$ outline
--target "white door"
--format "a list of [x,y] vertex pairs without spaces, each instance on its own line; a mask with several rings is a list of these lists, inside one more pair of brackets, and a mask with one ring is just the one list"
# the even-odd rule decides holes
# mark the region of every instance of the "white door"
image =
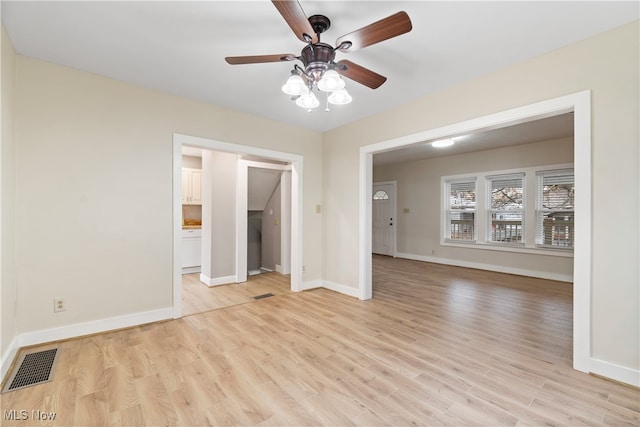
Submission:
[[383,183],[373,183],[372,218],[372,252],[378,254],[395,256],[395,212],[396,208],[395,203],[395,182],[387,182]]

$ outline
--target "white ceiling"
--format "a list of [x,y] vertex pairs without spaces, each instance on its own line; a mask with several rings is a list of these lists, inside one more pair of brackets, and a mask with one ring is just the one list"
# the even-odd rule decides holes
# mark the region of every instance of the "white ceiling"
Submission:
[[296,38],[270,1],[237,1],[153,2],[98,1],[39,2],[2,0],[2,20],[18,53],[109,77],[309,129],[325,131],[400,105],[409,101],[638,19],[639,2],[549,1],[533,2],[431,1],[301,1],[307,15],[324,14],[332,20],[332,26],[323,36],[323,41],[333,44],[337,37],[403,9],[412,19],[413,29],[410,33],[349,54],[338,54],[337,60],[346,58],[388,77],[388,81],[376,91],[347,80],[347,87],[354,97],[353,103],[345,106],[334,106],[328,114],[321,107],[309,114],[296,106],[280,90],[292,66],[291,62],[231,66],[224,61],[225,56],[289,53],[298,54],[304,45]]
[[455,145],[444,148],[436,148],[431,145],[432,141],[424,141],[395,150],[375,154],[373,158],[373,166],[378,166],[417,160],[485,150],[569,137],[574,136],[574,127],[573,112],[550,117],[465,135],[451,135]]

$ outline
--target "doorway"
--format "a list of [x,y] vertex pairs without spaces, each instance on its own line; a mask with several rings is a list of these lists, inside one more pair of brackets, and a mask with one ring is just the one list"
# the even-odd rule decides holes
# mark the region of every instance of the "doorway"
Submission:
[[[294,193],[293,163],[279,161],[273,162],[240,159],[237,164],[236,201],[236,239],[238,243],[236,247],[236,282],[243,282],[247,280],[249,269],[249,254],[248,249],[249,235],[249,217],[248,212],[258,210],[263,211],[269,201],[273,202],[261,216],[261,232],[267,232],[262,237],[267,237],[266,241],[261,242],[261,255],[268,255],[267,259],[262,259],[262,263],[266,263],[270,266],[266,270],[272,270],[285,274],[292,274],[291,283],[291,291],[301,290],[301,270],[298,284],[294,283],[293,270],[294,256],[292,243],[293,239],[293,229],[299,222],[294,223],[293,219]],[[277,176],[277,194],[270,193],[266,196],[277,196],[261,201],[255,201],[268,192],[264,189],[260,190],[271,175]],[[254,179],[254,186],[249,185],[251,175],[258,180]],[[256,195],[249,194],[257,188]],[[263,246],[268,246],[267,251],[262,251]],[[297,215],[301,215],[301,210]]]
[[[241,160],[239,166],[239,174],[243,174],[245,166],[247,170],[247,271],[250,276],[263,272],[274,271],[284,274],[290,274],[290,260],[291,256],[289,243],[291,234],[291,178],[290,165],[270,162]],[[241,189],[238,189],[238,197],[242,197]]]
[[[236,144],[179,134],[174,134],[173,141],[173,297],[173,318],[182,318],[182,276],[181,266],[182,252],[181,248],[182,214],[181,192],[182,188],[181,177],[181,159],[183,146],[195,147],[208,150],[270,160],[287,164],[290,178],[290,229],[288,239],[282,244],[287,246],[290,253],[288,269],[290,269],[290,290],[296,292],[302,291],[302,177],[303,157],[299,155]],[[237,199],[235,228],[236,242],[234,251],[235,255],[235,282],[246,282],[247,272],[247,197]],[[242,175],[238,167],[237,185],[243,188],[246,194],[247,174]]]

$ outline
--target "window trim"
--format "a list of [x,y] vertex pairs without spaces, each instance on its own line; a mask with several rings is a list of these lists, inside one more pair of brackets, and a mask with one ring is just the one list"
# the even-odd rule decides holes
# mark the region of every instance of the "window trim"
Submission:
[[[566,257],[574,257],[574,248],[541,246],[536,243],[536,230],[537,186],[535,185],[538,173],[574,169],[574,163],[565,163],[512,169],[477,172],[454,175],[441,176],[440,242],[442,246],[509,252]],[[523,243],[495,242],[489,241],[489,219],[490,178],[503,175],[522,175],[524,192],[523,211]],[[454,240],[446,238],[449,202],[448,185],[452,182],[466,180],[476,180],[476,203],[474,223],[475,240]]]

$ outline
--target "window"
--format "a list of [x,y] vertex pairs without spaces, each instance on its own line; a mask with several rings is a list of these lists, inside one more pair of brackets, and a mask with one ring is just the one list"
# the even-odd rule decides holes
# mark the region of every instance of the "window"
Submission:
[[441,244],[447,246],[473,245],[476,249],[540,254],[545,253],[565,257],[573,257],[574,237],[574,177],[573,164],[560,164],[552,166],[532,167],[441,177]]
[[447,182],[447,187],[448,203],[447,210],[445,238],[449,240],[467,241],[471,241],[475,240],[475,221],[476,199],[476,185],[475,178]]
[[536,220],[536,245],[545,247],[574,248],[574,173],[572,168],[566,170],[546,171],[538,172],[536,177],[537,181]]
[[373,200],[388,200],[389,198],[389,197],[388,193],[383,190],[377,190],[373,195]]
[[488,230],[487,241],[499,243],[519,244],[523,243],[524,217],[524,173],[520,174],[498,175],[487,177],[489,193],[488,208]]

